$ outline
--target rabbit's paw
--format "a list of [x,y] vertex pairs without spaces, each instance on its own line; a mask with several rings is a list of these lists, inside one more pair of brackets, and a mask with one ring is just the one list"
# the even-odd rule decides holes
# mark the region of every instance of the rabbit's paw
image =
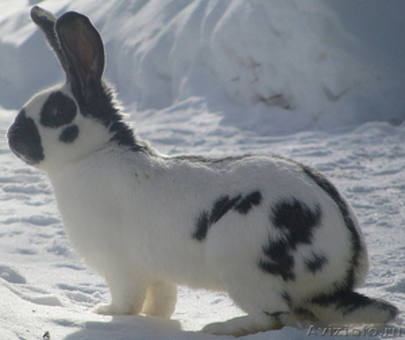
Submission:
[[111,304],[99,304],[101,305],[97,305],[93,310],[94,313],[102,315],[112,315],[114,314],[113,311]]
[[247,315],[229,320],[225,322],[212,323],[206,326],[202,329],[202,332],[218,335],[226,335],[241,336],[274,329],[278,329],[282,327],[281,325],[270,318]]
[[101,304],[96,306],[93,310],[94,313],[102,315],[122,315],[137,314],[132,309],[128,308],[123,308],[113,304]]

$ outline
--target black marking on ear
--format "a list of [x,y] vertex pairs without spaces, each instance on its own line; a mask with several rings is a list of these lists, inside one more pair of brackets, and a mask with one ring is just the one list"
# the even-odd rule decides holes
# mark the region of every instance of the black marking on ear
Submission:
[[351,248],[352,254],[350,267],[348,269],[344,282],[342,282],[342,288],[353,289],[355,282],[355,271],[358,265],[360,254],[364,251],[361,243],[361,239],[359,234],[355,227],[355,223],[351,217],[349,207],[336,188],[333,184],[317,171],[307,166],[301,165],[302,168],[305,174],[309,177],[323,190],[329,195],[336,204],[343,218],[345,224],[351,236]]
[[199,216],[196,221],[196,229],[192,236],[195,239],[201,241],[205,239],[207,235],[208,231],[211,226],[217,222],[227,213],[231,210],[234,210],[243,215],[246,215],[253,207],[258,205],[261,203],[262,197],[260,191],[255,191],[244,197],[240,194],[233,197],[226,195],[222,196],[214,202],[212,207],[211,212],[203,211]]
[[[110,141],[135,152],[143,152],[154,155],[157,153],[146,143],[137,139],[132,129],[124,121],[118,105],[115,100],[113,91],[102,78],[105,63],[103,42],[100,35],[86,16],[73,12],[66,13],[58,19],[51,13],[35,5],[31,12],[32,19],[44,32],[49,43],[56,54],[66,74],[67,81],[83,116],[95,119],[102,123],[112,134]],[[62,113],[58,107],[56,111],[51,107],[45,107],[44,113],[41,122],[44,126],[54,128],[72,123],[74,117]],[[73,113],[72,106],[68,104],[67,113]],[[57,118],[60,114],[63,118]]]
[[70,98],[58,90],[57,92],[51,93],[49,97],[43,106],[41,112],[40,118],[40,122],[43,126],[53,128],[57,128],[61,126],[69,124],[73,121],[76,116],[77,112],[77,107],[74,101]]
[[57,19],[52,13],[41,8],[37,6],[34,6],[31,11],[31,17],[34,22],[41,28],[45,35],[52,49],[55,53],[60,62],[61,65],[65,72],[69,71],[68,70],[68,66],[66,58],[60,47],[59,39],[56,35],[55,30],[55,23]]
[[59,140],[65,143],[69,144],[74,142],[78,136],[79,134],[79,128],[76,126],[78,125],[71,125],[63,130],[61,135],[59,136]]
[[313,253],[311,258],[307,259],[304,261],[304,265],[307,271],[311,272],[314,274],[322,270],[325,264],[329,263],[328,262],[327,258],[323,255],[318,255],[320,254]]
[[247,214],[253,207],[254,206],[260,205],[260,204],[262,200],[262,195],[260,191],[255,191],[250,194],[244,197],[235,207],[236,210],[241,214]]
[[104,46],[100,35],[87,17],[79,13],[70,11],[65,13],[57,19],[54,29],[58,37],[60,47],[65,57],[68,66],[66,70],[67,82],[71,84],[72,90],[76,98],[80,98],[80,101],[92,105],[94,98],[94,94],[99,91],[101,84],[101,79],[105,65]]
[[13,123],[8,132],[8,140],[10,148],[16,155],[27,163],[32,165],[40,163],[40,162],[45,159],[41,142],[41,137],[33,119],[26,117],[26,113],[23,108],[17,116],[14,123]]
[[263,253],[266,257],[259,260],[258,264],[260,269],[267,273],[274,275],[280,275],[284,281],[295,280],[295,275],[293,271],[295,263],[292,252],[301,244],[310,244],[313,236],[313,230],[320,225],[321,219],[321,211],[319,206],[316,206],[314,210],[309,207],[303,202],[294,198],[287,200],[282,200],[272,208],[272,212],[270,219],[275,228],[279,229],[283,234],[276,240],[269,238],[268,244],[263,247]]

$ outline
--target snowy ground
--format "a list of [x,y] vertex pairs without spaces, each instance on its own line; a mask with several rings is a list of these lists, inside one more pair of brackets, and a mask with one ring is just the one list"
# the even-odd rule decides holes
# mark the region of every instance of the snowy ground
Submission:
[[[389,300],[405,311],[405,108],[405,65],[402,61],[405,57],[405,3],[401,0],[369,1],[275,0],[191,1],[181,0],[104,0],[99,2],[72,0],[33,1],[3,0],[0,6],[0,135],[4,136],[19,109],[33,93],[63,78],[57,62],[46,46],[42,35],[29,20],[28,11],[36,3],[58,14],[70,9],[88,14],[104,36],[108,59],[107,78],[116,85],[120,100],[127,106],[128,119],[140,134],[161,151],[169,154],[188,153],[218,156],[246,153],[270,153],[292,158],[315,167],[328,176],[346,196],[358,214],[369,247],[370,273],[362,292]],[[72,248],[66,237],[46,175],[25,165],[9,152],[5,137],[0,137],[0,338],[7,340],[22,339],[39,340],[49,331],[51,339],[77,340],[138,339],[228,339],[194,332],[207,323],[231,318],[242,314],[224,294],[179,288],[179,300],[172,320],[166,321],[148,317],[108,317],[91,313],[93,306],[109,301],[109,292],[103,279],[84,265]],[[274,339],[333,338],[331,330],[285,329],[245,337],[250,340]],[[405,322],[401,314],[388,331],[371,329],[358,333],[340,331],[340,337],[356,339],[360,335],[395,338],[405,337]]]

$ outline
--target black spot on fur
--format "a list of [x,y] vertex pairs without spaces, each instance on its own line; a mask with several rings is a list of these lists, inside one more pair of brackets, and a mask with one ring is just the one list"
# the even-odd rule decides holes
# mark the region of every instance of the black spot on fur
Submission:
[[243,197],[241,194],[232,197],[225,195],[216,200],[213,205],[211,212],[203,211],[199,216],[196,221],[196,230],[193,234],[192,237],[197,240],[201,241],[205,239],[207,235],[208,231],[211,226],[217,222],[227,213],[231,210],[234,210],[241,214],[246,215],[253,207],[258,205],[261,203],[262,197],[260,191],[255,191]]
[[253,207],[254,206],[260,205],[260,204],[262,200],[262,195],[260,191],[255,191],[243,198],[235,207],[236,210],[241,214],[247,214]]
[[43,106],[41,112],[40,118],[40,122],[43,126],[52,128],[56,128],[64,125],[69,124],[73,121],[76,116],[77,112],[77,108],[75,102],[70,98],[61,92],[59,91],[51,94]]
[[68,127],[63,130],[61,135],[59,136],[59,140],[65,143],[69,144],[74,142],[78,136],[79,134],[79,129],[76,124]]
[[230,162],[234,162],[242,160],[248,158],[256,156],[251,154],[245,154],[247,155],[236,156],[232,156],[221,158],[215,158],[202,156],[186,155],[174,156],[168,157],[166,158],[175,161],[180,162],[184,161],[193,163],[210,164],[216,164]]
[[298,243],[310,244],[312,239],[312,230],[320,224],[321,214],[319,206],[317,206],[315,210],[311,210],[305,203],[296,199],[293,199],[288,201],[282,201],[275,206],[272,210],[272,214],[271,219],[274,226],[285,231],[288,235],[289,246],[294,249]]
[[286,292],[285,291],[282,295],[282,297],[286,303],[291,309],[292,306],[292,300],[290,295]]
[[261,259],[259,262],[259,267],[267,273],[274,275],[280,275],[284,281],[295,280],[295,275],[293,272],[294,263],[294,259],[291,253],[289,244],[287,240],[284,239],[276,241],[270,242],[267,247],[263,247],[263,252],[267,259]]
[[333,184],[328,181],[325,177],[313,169],[302,165],[302,168],[306,175],[308,176],[321,188],[332,198],[338,207],[343,218],[345,224],[351,235],[352,251],[352,256],[350,268],[348,270],[346,277],[342,283],[342,289],[352,289],[355,282],[354,272],[357,267],[360,254],[363,250],[362,248],[360,236],[355,228],[355,224],[350,215],[350,212],[347,204]]
[[272,312],[272,313],[266,311],[262,312],[267,316],[272,318],[277,322],[281,325],[280,326],[284,325],[284,323],[282,321],[282,316],[286,314],[291,314],[288,312],[280,311],[276,312]]
[[211,225],[209,216],[207,212],[204,212],[200,214],[201,215],[197,218],[196,225],[196,230],[192,237],[195,239],[201,241],[205,239],[209,228]]
[[224,196],[219,199],[214,203],[210,218],[211,225],[212,224],[214,224],[238,203],[241,199],[241,195],[239,195],[233,198],[229,198],[229,196]]
[[320,225],[321,217],[321,211],[318,205],[313,210],[303,202],[295,199],[281,201],[273,207],[270,219],[273,225],[284,233],[276,240],[270,238],[267,245],[263,247],[263,251],[265,258],[260,259],[258,264],[261,269],[269,274],[280,275],[284,281],[295,280],[295,276],[293,269],[295,264],[292,252],[301,244],[310,244],[312,240],[313,230]]
[[321,271],[324,265],[328,262],[325,256],[313,253],[311,258],[305,260],[304,263],[306,270],[310,272],[315,273]]
[[310,303],[316,304],[322,307],[329,308],[332,306],[342,311],[343,315],[349,314],[359,309],[366,308],[372,305],[375,308],[389,313],[390,317],[388,321],[394,319],[399,312],[396,307],[384,301],[380,301],[375,299],[370,298],[359,293],[347,290],[340,290],[332,294],[321,294],[311,299]]
[[40,135],[34,121],[30,118],[26,117],[25,110],[21,110],[16,119],[14,123],[10,128],[8,132],[8,142],[11,150],[20,158],[26,162],[31,165],[36,164],[40,162],[44,159],[44,155]]
[[325,307],[329,307],[334,304],[338,309],[343,309],[345,312],[345,314],[350,313],[350,312],[362,307],[367,307],[373,303],[372,299],[358,293],[352,291],[342,290],[336,292],[332,294],[321,294],[311,299],[311,302],[320,306]]
[[223,196],[214,202],[211,212],[203,211],[197,219],[196,224],[196,230],[193,235],[193,238],[201,241],[205,239],[208,232],[208,229],[222,217],[230,210],[234,207],[237,202],[241,199],[241,195],[231,198],[228,196]]
[[145,152],[150,154],[154,154],[154,151],[145,142],[138,140],[130,126],[124,122],[123,118],[118,105],[114,98],[113,91],[104,83],[94,87],[92,95],[84,101],[84,99],[78,90],[73,87],[71,88],[79,105],[82,114],[87,117],[91,117],[101,122],[113,135],[110,141],[115,142],[119,145],[125,147],[134,152]]
[[297,317],[301,319],[313,320],[313,321],[317,320],[316,316],[313,313],[313,312],[306,308],[299,307],[292,309],[292,313]]
[[148,149],[146,144],[136,141],[134,134],[132,130],[128,125],[121,121],[115,121],[110,127],[110,132],[113,132],[114,134],[111,140],[117,142],[121,146],[129,146],[132,151],[142,151]]

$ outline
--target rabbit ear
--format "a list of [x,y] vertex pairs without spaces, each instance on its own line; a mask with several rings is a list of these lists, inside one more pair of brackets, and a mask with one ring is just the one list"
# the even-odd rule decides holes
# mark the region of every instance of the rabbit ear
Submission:
[[71,84],[74,94],[80,102],[86,105],[91,105],[92,101],[102,86],[101,80],[104,68],[104,49],[102,40],[99,34],[87,17],[75,12],[68,12],[62,16],[56,21],[55,30],[60,43],[60,47],[68,65],[67,69],[65,69],[68,80]]
[[43,9],[38,6],[34,6],[31,11],[31,17],[35,24],[39,26],[44,33],[46,37],[48,42],[55,53],[59,60],[61,65],[66,73],[68,69],[68,65],[67,63],[66,58],[62,51],[57,37],[55,31],[55,23],[57,19],[52,13],[47,11]]

